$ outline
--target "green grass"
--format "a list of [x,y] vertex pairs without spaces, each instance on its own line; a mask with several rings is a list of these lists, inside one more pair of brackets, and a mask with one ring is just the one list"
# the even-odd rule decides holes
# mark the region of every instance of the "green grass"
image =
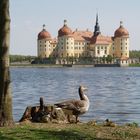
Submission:
[[140,67],[140,64],[129,64],[130,67]]
[[35,124],[31,124],[25,125],[27,124],[17,125],[11,128],[4,128],[6,127],[0,128],[0,140],[115,140],[113,139],[122,140],[131,140],[140,139],[140,128],[136,127],[127,126],[107,127],[100,125],[95,126],[88,124],[47,124],[33,123]]

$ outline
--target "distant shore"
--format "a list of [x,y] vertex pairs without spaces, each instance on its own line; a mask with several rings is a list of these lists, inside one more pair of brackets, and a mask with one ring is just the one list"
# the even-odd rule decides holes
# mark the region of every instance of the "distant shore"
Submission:
[[[35,67],[40,68],[56,68],[69,67],[80,68],[97,67],[94,65],[81,64],[77,65],[67,64],[62,65],[64,64],[26,64],[20,63],[22,64],[10,64],[10,67],[25,68],[23,67],[33,68],[37,68]],[[117,67],[115,65],[113,66],[111,63],[110,66],[105,64],[101,64],[101,67]],[[140,64],[131,64],[127,67],[140,67]],[[100,67],[99,65],[98,67]]]
[[57,64],[11,64],[10,67],[14,67],[21,68],[25,67],[34,68],[36,67],[41,68],[56,68],[69,67],[79,67],[77,68],[84,67],[94,67],[94,65],[75,65],[67,64],[69,65]]
[[49,68],[51,67],[54,68],[56,67],[57,68],[61,67],[60,68],[64,66],[62,65],[49,64],[45,65],[47,64],[11,64],[10,67],[24,68],[25,67],[33,68],[37,67],[40,68],[46,68],[44,67]]

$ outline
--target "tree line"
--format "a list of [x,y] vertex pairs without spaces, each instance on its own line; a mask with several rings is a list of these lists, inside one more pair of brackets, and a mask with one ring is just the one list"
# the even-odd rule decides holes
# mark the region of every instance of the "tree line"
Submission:
[[129,53],[130,58],[140,58],[140,50],[134,50],[130,51],[130,55]]
[[[35,56],[34,56],[26,55],[28,56],[24,55],[10,55],[10,63],[17,62],[26,62],[24,61],[28,62],[32,62],[34,60],[38,60],[40,59]],[[140,50],[131,50],[130,53],[130,58],[140,58]],[[112,61],[110,59],[112,58],[110,57],[105,57],[107,58],[103,57],[102,59],[104,62],[106,58],[107,61]],[[74,58],[69,57],[69,61],[70,59],[72,61]],[[80,58],[81,61],[83,58]],[[92,58],[88,58],[86,59],[91,59]],[[53,59],[55,58],[50,58]],[[85,60],[86,58],[83,59]],[[49,57],[48,59],[50,59]]]
[[35,56],[31,56],[17,55],[10,55],[10,63],[19,62],[26,62],[24,61],[28,62],[32,62],[36,57]]

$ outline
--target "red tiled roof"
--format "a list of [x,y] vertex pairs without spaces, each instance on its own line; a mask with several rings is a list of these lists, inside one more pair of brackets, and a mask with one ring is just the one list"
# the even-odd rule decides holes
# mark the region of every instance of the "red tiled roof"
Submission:
[[38,34],[38,40],[45,39],[51,39],[51,36],[49,32],[44,29]]
[[74,31],[72,35],[73,35],[74,39],[78,41],[86,41],[84,40],[90,41],[90,40],[93,35],[93,33],[89,31]]
[[58,32],[58,37],[65,36],[63,35],[68,35],[72,34],[72,30],[66,25],[64,25]]
[[126,30],[128,29],[126,29],[122,26],[121,26],[115,31],[114,36],[115,37],[120,37],[125,36],[129,36],[129,32]]
[[104,36],[100,34],[101,35],[95,36],[94,35],[91,39],[91,42],[89,43],[94,44],[101,44],[99,45],[106,44],[107,45],[111,43],[112,42],[112,38],[107,36]]
[[126,57],[121,57],[120,60],[128,60],[130,58]]

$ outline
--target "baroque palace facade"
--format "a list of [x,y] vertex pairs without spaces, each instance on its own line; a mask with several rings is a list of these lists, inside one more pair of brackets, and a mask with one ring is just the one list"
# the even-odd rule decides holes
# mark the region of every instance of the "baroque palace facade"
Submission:
[[45,28],[45,25],[43,25],[43,29],[38,35],[37,44],[37,49],[38,57],[41,58],[46,58],[53,57],[58,58],[77,57],[75,58],[84,57],[91,57],[95,58],[102,57],[106,57],[110,55],[114,58],[120,59],[121,60],[127,62],[129,58],[129,32],[124,27],[122,22],[121,20],[120,25],[118,29],[114,32],[114,36],[110,37],[111,36],[105,36],[101,34],[98,19],[98,15],[96,15],[96,22],[94,30],[94,32],[88,31],[90,30],[82,31],[81,31],[77,29],[73,32],[69,26],[68,28],[67,22],[65,19],[63,27],[58,30],[58,35],[57,39],[53,39],[50,34]]

